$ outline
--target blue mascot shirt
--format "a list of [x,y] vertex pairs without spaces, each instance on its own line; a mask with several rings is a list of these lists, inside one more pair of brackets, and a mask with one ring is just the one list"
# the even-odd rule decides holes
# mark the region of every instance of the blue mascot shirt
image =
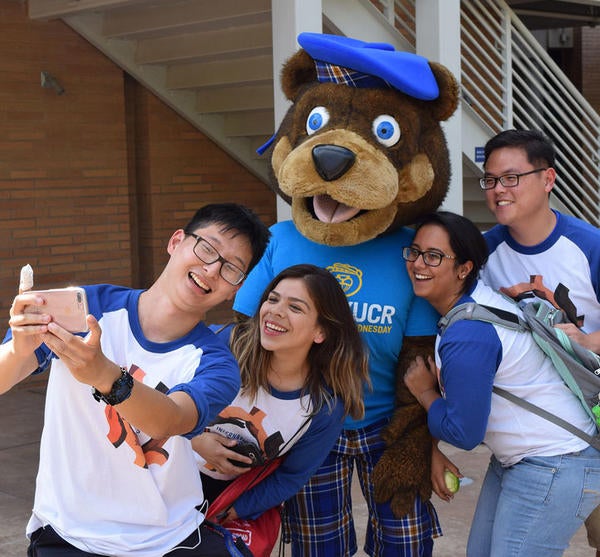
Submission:
[[415,231],[404,228],[357,245],[333,247],[312,242],[299,233],[291,220],[274,224],[271,228],[272,236],[264,256],[250,274],[237,294],[234,304],[235,311],[252,316],[257,309],[258,300],[270,281],[280,272],[291,265],[309,263],[326,268],[336,276],[347,297],[358,327],[369,350],[369,364],[372,389],[365,388],[365,417],[359,421],[347,417],[344,429],[362,428],[384,418],[390,418],[394,409],[396,368],[404,336],[435,335],[438,315],[428,302],[415,296],[401,255],[402,247],[411,244]]

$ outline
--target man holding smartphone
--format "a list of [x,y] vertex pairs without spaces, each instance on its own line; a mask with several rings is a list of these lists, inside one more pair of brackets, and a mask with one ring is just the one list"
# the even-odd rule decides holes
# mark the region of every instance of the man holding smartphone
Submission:
[[201,322],[208,310],[232,298],[265,249],[270,234],[255,214],[238,204],[212,204],[199,209],[184,229],[175,230],[166,247],[170,258],[158,279],[145,291],[109,285],[85,286],[89,309],[87,335],[75,335],[60,327],[49,314],[27,312],[28,307],[45,304],[43,298],[32,292],[21,292],[12,303],[8,332],[0,350],[0,394],[31,374],[53,368],[49,376],[34,508],[27,530],[30,557],[116,555],[141,557],[178,556],[230,556],[220,533],[204,523],[202,487],[190,441],[235,397],[240,387],[239,369],[227,347]]

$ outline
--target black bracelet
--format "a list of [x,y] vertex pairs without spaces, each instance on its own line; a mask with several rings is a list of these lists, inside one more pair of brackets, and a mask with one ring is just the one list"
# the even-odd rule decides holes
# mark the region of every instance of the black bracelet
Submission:
[[109,405],[114,406],[121,403],[129,398],[131,394],[134,382],[133,377],[130,375],[125,367],[120,366],[121,375],[113,384],[110,392],[106,395],[97,390],[94,386],[92,389],[92,393],[95,400],[99,402],[102,401]]

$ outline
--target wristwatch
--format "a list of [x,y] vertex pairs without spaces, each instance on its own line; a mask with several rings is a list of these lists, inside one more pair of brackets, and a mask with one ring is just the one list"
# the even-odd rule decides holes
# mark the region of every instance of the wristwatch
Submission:
[[92,393],[95,400],[99,402],[102,401],[109,405],[114,406],[124,401],[130,397],[134,382],[133,377],[128,372],[127,368],[120,366],[121,375],[113,384],[111,390],[108,394],[103,394],[94,387],[93,388]]

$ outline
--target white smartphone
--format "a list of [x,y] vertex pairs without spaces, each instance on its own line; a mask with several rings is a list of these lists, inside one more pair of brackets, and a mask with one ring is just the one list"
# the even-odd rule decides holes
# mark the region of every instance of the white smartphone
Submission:
[[86,317],[88,313],[88,307],[86,294],[84,289],[80,287],[66,287],[66,288],[42,290],[34,290],[27,292],[41,296],[45,300],[45,304],[40,306],[34,305],[26,307],[26,313],[47,314],[51,315],[54,322],[70,332],[74,333],[79,332],[88,332],[88,327],[86,321]]

